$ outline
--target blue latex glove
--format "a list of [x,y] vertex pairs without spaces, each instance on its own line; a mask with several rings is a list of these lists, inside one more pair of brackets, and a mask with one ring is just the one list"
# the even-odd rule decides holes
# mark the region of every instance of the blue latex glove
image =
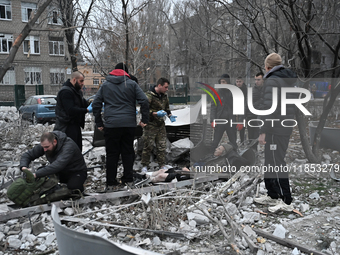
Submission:
[[170,121],[173,122],[175,122],[177,117],[178,116],[171,115],[170,117]]
[[167,113],[163,110],[161,110],[157,112],[157,116],[160,117],[164,117]]
[[92,103],[86,108],[88,109],[88,113],[92,113],[93,112]]
[[138,110],[136,108],[136,115],[138,115]]

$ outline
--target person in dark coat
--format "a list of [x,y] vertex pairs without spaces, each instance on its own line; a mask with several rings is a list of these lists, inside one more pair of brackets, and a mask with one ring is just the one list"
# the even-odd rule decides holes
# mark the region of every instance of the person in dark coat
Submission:
[[58,176],[61,183],[66,183],[69,190],[77,190],[83,191],[84,187],[83,185],[87,177],[87,168],[81,152],[79,148],[71,138],[67,137],[65,133],[58,131],[54,131],[52,132],[48,132],[43,134],[40,139],[40,144],[37,145],[32,149],[23,154],[20,161],[20,170],[28,169],[30,163],[40,157],[45,155],[50,164],[38,169],[33,175],[38,178],[54,174]]
[[[264,123],[260,130],[259,141],[260,145],[265,145],[265,165],[268,168],[264,175],[265,186],[267,190],[267,195],[254,199],[256,203],[273,205],[267,209],[271,212],[275,212],[282,210],[290,212],[294,209],[292,203],[292,198],[288,176],[288,172],[281,170],[286,166],[285,157],[294,124],[295,106],[291,104],[287,104],[286,115],[281,115],[281,107],[280,96],[278,96],[279,100],[276,110],[272,114],[260,117]],[[281,95],[281,89],[284,87],[293,87],[297,77],[295,73],[289,69],[285,68],[282,64],[282,60],[279,54],[271,53],[265,60],[265,67],[266,73],[264,77],[264,88],[263,101],[261,109],[266,110],[271,108],[273,103],[273,89],[278,88],[278,95]],[[270,121],[265,121],[265,119],[275,119],[274,124]],[[281,124],[286,118],[285,127]],[[288,93],[287,98],[294,97]],[[279,171],[269,169],[275,169]]]
[[[136,101],[141,105],[140,111],[142,116],[141,122],[138,124],[144,128],[149,122],[149,106],[147,97],[137,83],[132,79],[128,73],[127,67],[123,63],[119,63],[109,74],[97,93],[92,105],[95,118],[95,122],[99,130],[104,132],[106,152],[106,192],[118,191],[125,187],[123,185],[133,186],[133,165],[135,157],[133,145],[135,130],[137,125],[136,120]],[[124,169],[124,173],[121,179],[122,184],[116,180],[118,163],[120,155],[121,156]],[[101,113],[104,102],[104,122]]]
[[66,81],[63,86],[58,93],[57,97],[56,114],[56,123],[54,129],[60,131],[65,132],[67,136],[71,138],[78,146],[81,152],[82,150],[82,139],[81,128],[84,128],[85,122],[85,114],[90,111],[87,107],[88,107],[87,101],[83,98],[82,89],[84,82],[84,75],[77,71],[72,73],[71,78]]
[[[236,137],[237,135],[235,126],[230,127],[230,120],[235,120],[235,116],[233,116],[233,98],[230,90],[226,89],[218,89],[218,93],[220,96],[222,103],[222,105],[219,104],[215,105],[214,102],[211,103],[210,120],[214,129],[214,136],[212,144],[212,150],[215,150],[220,142],[224,132],[226,131],[229,141],[237,149]],[[220,77],[219,82],[221,84],[230,84],[230,77],[228,74],[224,74]],[[214,127],[213,124],[214,119],[223,119],[228,120],[228,124],[219,124]]]

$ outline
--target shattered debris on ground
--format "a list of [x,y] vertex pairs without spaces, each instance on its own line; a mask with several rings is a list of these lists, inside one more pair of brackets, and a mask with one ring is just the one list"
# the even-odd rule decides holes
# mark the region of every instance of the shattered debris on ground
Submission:
[[[311,166],[305,158],[298,136],[298,131],[294,130],[286,158],[288,165],[297,170],[291,172],[290,181],[294,199],[293,204],[296,212],[280,212],[275,214],[269,213],[266,206],[256,204],[252,201],[256,194],[260,195],[265,194],[264,182],[260,182],[262,177],[258,172],[242,173],[235,180],[223,181],[218,180],[156,193],[139,194],[136,190],[136,195],[83,204],[72,203],[59,211],[60,217],[65,227],[84,233],[93,234],[120,243],[164,254],[308,254],[302,251],[303,247],[326,254],[340,254],[339,183],[331,179],[328,173],[318,173],[304,170]],[[6,222],[0,222],[0,254],[58,254],[58,247],[50,212],[45,212],[11,219]],[[27,122],[22,122],[18,113],[14,107],[0,107],[0,127],[1,131],[0,142],[0,160],[1,182],[5,182],[20,174],[18,166],[21,154],[36,144],[43,131],[53,131],[53,125],[39,125],[34,126]],[[98,187],[105,185],[105,170],[103,166],[105,159],[105,147],[97,147],[86,154],[85,159],[89,169],[89,177],[86,183],[86,189],[89,193],[98,191]],[[84,151],[91,148],[93,126],[91,115],[87,115],[83,139]],[[339,164],[340,154],[336,151],[322,149],[322,164]],[[7,204],[11,204],[6,195],[6,189],[1,189],[0,194],[0,215],[8,211]],[[184,146],[183,150],[178,149],[178,144],[173,146],[174,158],[178,158],[178,152],[185,152],[192,146],[189,141],[183,141]],[[259,147],[257,162],[258,166],[264,163],[263,148]],[[301,245],[301,247],[288,247],[278,242],[282,238],[289,243]],[[43,159],[35,163],[35,167],[45,163]],[[138,170],[138,161],[134,167]],[[118,169],[122,173],[122,165]]]

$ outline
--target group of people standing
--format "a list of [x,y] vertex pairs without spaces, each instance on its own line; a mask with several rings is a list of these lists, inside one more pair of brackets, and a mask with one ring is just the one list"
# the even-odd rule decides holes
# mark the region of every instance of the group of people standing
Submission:
[[[57,119],[54,132],[42,134],[40,144],[24,154],[20,162],[20,169],[27,169],[31,161],[45,154],[50,163],[38,171],[34,176],[39,177],[58,173],[61,181],[65,182],[70,189],[78,189],[82,191],[87,175],[85,162],[81,153],[82,147],[81,127],[84,127],[86,112],[93,112],[97,129],[104,132],[106,147],[106,192],[120,190],[124,185],[131,186],[133,181],[133,164],[135,157],[133,145],[136,122],[136,101],[140,106],[141,120],[139,124],[143,129],[143,136],[144,148],[142,154],[142,171],[146,172],[150,161],[150,155],[156,143],[157,149],[157,160],[160,167],[165,165],[166,133],[164,119],[167,115],[172,122],[177,121],[170,111],[168,98],[166,94],[170,82],[164,78],[160,78],[155,86],[145,94],[123,63],[119,63],[109,74],[97,93],[92,105],[88,106],[82,95],[81,89],[84,84],[84,75],[79,72],[74,72],[58,93],[56,111]],[[232,120],[239,123],[233,127],[228,124],[216,125],[214,133],[213,149],[217,148],[222,136],[225,130],[233,147],[237,149],[237,130],[243,143],[245,130],[242,120],[267,118],[281,120],[274,123],[266,122],[260,127],[248,127],[248,139],[258,139],[259,143],[265,146],[265,165],[274,167],[287,165],[284,160],[292,131],[292,127],[281,127],[280,122],[284,119],[294,119],[294,105],[287,105],[287,116],[281,116],[281,103],[270,116],[256,116],[248,111],[242,116],[234,116],[233,111],[233,98],[231,92],[226,89],[220,89],[219,94],[223,104],[211,107],[211,119],[223,119]],[[292,80],[297,78],[295,73],[283,66],[281,56],[273,52],[265,60],[265,66],[266,74],[261,73],[255,74],[255,85],[252,96],[254,108],[260,110],[266,110],[272,107],[273,100],[272,89],[277,88],[280,93],[282,87],[293,87]],[[275,212],[279,210],[293,211],[288,174],[283,172],[265,172],[265,184],[268,194],[253,201],[258,203],[271,205],[268,211]],[[120,155],[123,163],[124,173],[119,184],[116,179],[118,163]],[[236,84],[243,92],[246,99],[247,88],[242,79],[237,77]],[[230,78],[228,74],[223,74],[219,80],[220,84],[230,84]],[[101,115],[104,108],[104,121]]]
[[[22,155],[20,166],[21,170],[28,169],[30,162],[41,156],[46,155],[50,164],[40,169],[33,175],[40,177],[54,174],[58,174],[61,181],[67,184],[69,189],[75,189],[84,190],[83,185],[87,177],[87,169],[82,153],[82,141],[81,128],[84,128],[85,120],[85,114],[93,112],[97,129],[104,132],[106,152],[106,192],[121,190],[125,185],[133,187],[133,167],[135,156],[133,144],[136,125],[136,101],[140,106],[141,120],[139,124],[143,129],[144,147],[142,157],[143,171],[147,171],[147,167],[150,162],[150,156],[156,143],[157,155],[157,161],[160,167],[165,165],[166,134],[164,117],[168,116],[172,123],[177,120],[170,111],[168,98],[166,94],[170,82],[165,78],[160,78],[155,86],[145,94],[136,81],[136,78],[129,74],[125,64],[119,63],[109,74],[97,93],[93,102],[89,106],[82,94],[82,88],[84,84],[84,75],[77,71],[72,74],[70,79],[66,81],[57,96],[56,117],[55,131],[42,134],[40,144]],[[116,180],[118,163],[120,156],[125,170],[120,183]],[[75,163],[79,167],[74,167]]]
[[[275,171],[280,167],[286,166],[285,157],[289,142],[290,137],[293,129],[291,125],[281,126],[282,120],[290,120],[294,119],[295,111],[294,105],[287,105],[286,116],[281,115],[281,104],[279,101],[277,108],[272,114],[264,116],[256,116],[248,110],[247,103],[245,99],[245,115],[233,115],[233,96],[229,89],[220,89],[218,92],[222,101],[222,105],[211,104],[211,122],[215,119],[225,119],[229,121],[227,124],[219,124],[215,126],[213,122],[212,123],[214,130],[213,150],[217,147],[223,135],[224,131],[226,131],[230,144],[237,148],[237,132],[239,132],[241,143],[245,138],[245,126],[241,123],[248,123],[248,120],[258,119],[257,124],[252,121],[253,127],[248,125],[248,139],[258,139],[259,144],[265,146],[265,161],[264,165],[269,167],[266,169],[274,169],[276,170],[264,172],[265,185],[268,195],[254,199],[255,202],[262,204],[270,205],[268,211],[275,212],[279,210],[292,211],[294,207],[291,205],[292,199],[287,171]],[[282,87],[293,87],[297,78],[296,74],[282,65],[282,60],[280,54],[272,53],[265,60],[265,68],[266,74],[260,73],[255,74],[255,85],[253,88],[252,98],[254,108],[258,110],[267,110],[271,108],[273,104],[273,89],[277,87],[280,96]],[[247,98],[247,87],[243,82],[242,77],[236,78],[236,86],[241,89],[245,98]],[[221,84],[230,84],[230,78],[228,74],[223,74],[218,82]],[[265,119],[277,120],[273,124]],[[257,150],[257,143],[252,149]],[[237,124],[229,125],[230,121]]]

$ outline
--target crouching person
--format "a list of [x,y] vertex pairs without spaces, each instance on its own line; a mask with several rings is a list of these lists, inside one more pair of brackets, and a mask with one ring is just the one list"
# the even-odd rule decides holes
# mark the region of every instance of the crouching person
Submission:
[[[20,178],[11,184],[7,191],[8,198],[20,206],[30,206],[55,201],[72,197],[79,197],[84,189],[83,185],[87,177],[87,168],[84,159],[80,150],[76,143],[64,133],[59,131],[54,131],[45,133],[40,137],[40,143],[33,148],[22,155],[20,162],[20,170],[26,174],[26,178]],[[45,155],[50,164],[40,168],[33,174],[28,167],[31,161]]]
[[73,190],[79,189],[77,190],[84,191],[84,186],[83,185],[87,177],[87,168],[84,159],[80,150],[73,140],[71,138],[67,137],[65,133],[58,131],[51,132],[48,132],[43,134],[40,139],[40,144],[37,145],[32,149],[23,154],[20,161],[20,170],[27,170],[30,162],[44,155],[45,155],[50,164],[43,167],[33,174],[35,178],[47,176],[55,174],[59,177],[60,182],[67,184],[68,189]]

